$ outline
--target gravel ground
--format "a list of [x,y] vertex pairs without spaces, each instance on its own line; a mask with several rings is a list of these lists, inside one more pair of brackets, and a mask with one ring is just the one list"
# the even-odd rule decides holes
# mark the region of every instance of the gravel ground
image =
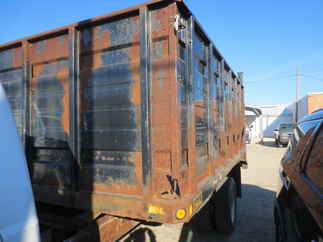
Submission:
[[180,241],[203,242],[225,241],[226,242],[274,242],[274,226],[272,213],[273,209],[273,201],[278,180],[277,171],[280,159],[286,149],[275,147],[272,140],[265,140],[264,145],[247,145],[248,159],[249,166],[247,170],[242,170],[243,192],[243,197],[238,202],[238,217],[235,231],[230,237],[222,237],[216,234],[210,229],[210,225],[206,216],[207,209],[202,209],[199,214],[195,216],[189,224],[167,225],[167,224],[154,226],[142,225],[121,241],[126,242],[143,242],[147,241],[158,242],[174,242]]

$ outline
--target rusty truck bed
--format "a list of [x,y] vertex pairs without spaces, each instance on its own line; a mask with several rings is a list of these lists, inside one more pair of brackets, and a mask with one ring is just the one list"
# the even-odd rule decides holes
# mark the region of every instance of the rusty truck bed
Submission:
[[[10,101],[20,135],[25,147],[35,195],[38,202],[88,210],[95,214],[104,213],[123,217],[170,223],[188,221],[210,196],[214,190],[220,187],[228,173],[245,158],[244,129],[244,92],[242,78],[234,73],[183,1],[158,1],[149,2],[104,16],[98,17],[12,42],[0,46],[0,81],[4,86]],[[184,212],[184,216],[175,216],[179,209]]]

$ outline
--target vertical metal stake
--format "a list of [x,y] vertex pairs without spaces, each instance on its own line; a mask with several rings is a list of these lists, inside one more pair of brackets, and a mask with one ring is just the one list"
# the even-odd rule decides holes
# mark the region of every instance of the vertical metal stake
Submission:
[[143,181],[144,185],[147,185],[151,174],[151,156],[150,133],[150,105],[149,101],[150,97],[150,40],[150,21],[148,15],[148,11],[147,7],[141,7],[140,10],[140,65],[141,87],[141,113],[142,145],[142,155]]

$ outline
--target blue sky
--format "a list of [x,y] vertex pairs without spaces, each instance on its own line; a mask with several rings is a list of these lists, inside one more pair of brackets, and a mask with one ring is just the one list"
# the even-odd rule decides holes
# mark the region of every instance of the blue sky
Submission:
[[[199,20],[222,54],[236,72],[241,71],[245,72],[246,103],[250,105],[266,105],[283,103],[287,104],[293,102],[295,98],[295,74],[297,70],[301,73],[301,97],[310,92],[323,92],[323,0],[317,0],[268,0],[264,1],[254,0],[245,1],[237,0],[187,0],[186,2]],[[61,26],[135,5],[144,2],[141,0],[124,0],[120,1],[92,0],[58,0],[52,1],[2,0],[1,6],[0,37],[0,44],[33,34]]]

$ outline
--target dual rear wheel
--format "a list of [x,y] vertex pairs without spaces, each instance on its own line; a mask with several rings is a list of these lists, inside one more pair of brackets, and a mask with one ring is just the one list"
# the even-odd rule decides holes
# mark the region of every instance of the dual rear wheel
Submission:
[[234,179],[231,176],[226,182],[221,188],[221,189],[214,194],[210,202],[210,215],[211,223],[213,227],[218,233],[225,234],[229,234],[233,232],[236,221],[237,213],[237,185]]

